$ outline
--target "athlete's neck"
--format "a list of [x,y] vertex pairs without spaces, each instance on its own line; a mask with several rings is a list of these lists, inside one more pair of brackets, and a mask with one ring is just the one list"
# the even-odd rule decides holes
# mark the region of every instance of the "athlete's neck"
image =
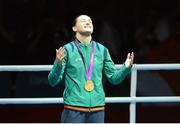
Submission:
[[92,39],[91,35],[87,36],[78,35],[77,33],[76,37],[81,43],[86,45],[89,44]]

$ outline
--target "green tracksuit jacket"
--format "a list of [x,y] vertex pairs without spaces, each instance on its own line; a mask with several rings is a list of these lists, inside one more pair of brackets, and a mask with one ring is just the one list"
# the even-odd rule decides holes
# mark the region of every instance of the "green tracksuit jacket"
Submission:
[[[109,82],[113,84],[118,84],[124,80],[125,76],[126,76],[130,73],[131,69],[132,68],[126,68],[124,64],[119,68],[121,69],[116,69],[114,64],[110,56],[108,49],[99,43],[98,43],[94,41],[94,63],[92,75],[92,80],[94,84],[94,88],[93,91],[89,92],[85,90],[84,85],[87,80],[86,79],[86,75],[85,70],[82,59],[74,42],[73,41],[65,45],[65,47],[67,54],[63,60],[61,65],[59,65],[55,59],[53,67],[48,75],[48,79],[51,86],[54,86],[61,82],[61,81],[64,77],[65,85],[65,87],[63,95],[64,100],[64,104],[75,106],[89,107],[104,106],[105,104],[105,95],[102,82],[102,76],[105,75]],[[90,62],[90,55],[91,51],[92,43],[85,45],[79,42],[78,44],[81,51],[82,52],[86,62],[86,63],[89,68]]]

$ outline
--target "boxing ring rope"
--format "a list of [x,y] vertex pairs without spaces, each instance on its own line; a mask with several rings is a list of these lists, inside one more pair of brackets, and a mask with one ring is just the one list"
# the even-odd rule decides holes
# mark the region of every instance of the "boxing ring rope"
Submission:
[[[134,103],[132,102],[141,103],[146,103],[163,102],[180,102],[180,97],[167,97],[163,96],[161,97],[138,97],[134,98],[128,97],[106,97],[105,99],[106,103]],[[1,105],[10,104],[56,104],[63,103],[63,98],[0,98],[0,103]]]
[[[180,70],[180,64],[178,63],[174,63],[172,64],[133,64],[133,66],[131,74],[131,80],[130,97],[106,97],[105,100],[106,103],[129,103],[130,105],[130,123],[136,123],[136,103],[142,103],[163,102],[180,102],[180,96],[174,97],[175,96],[170,97],[172,96],[165,97],[167,96],[155,97],[136,97],[137,77],[137,70]],[[63,103],[63,98],[0,98],[0,104],[56,104]],[[4,66],[0,66],[0,72],[3,71],[50,71],[50,70],[52,67],[52,65],[2,65]],[[119,68],[120,66],[120,64],[116,64],[116,67]]]

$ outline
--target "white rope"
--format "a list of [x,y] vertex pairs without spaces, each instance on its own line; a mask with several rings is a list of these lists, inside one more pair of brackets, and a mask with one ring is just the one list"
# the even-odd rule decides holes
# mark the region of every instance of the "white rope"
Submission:
[[[180,97],[167,97],[163,96],[165,97],[106,97],[105,100],[106,103],[134,103],[132,102],[141,103],[146,103],[163,102],[180,102]],[[63,102],[63,98],[0,98],[0,104],[62,104]]]
[[52,65],[1,65],[0,67],[0,71],[50,71],[50,70],[52,67]]
[[[180,70],[180,64],[178,63],[173,63],[169,64],[133,64],[133,68],[131,69],[136,70]],[[119,68],[121,64],[116,64],[116,67]]]
[[[1,65],[0,67],[0,71],[50,71],[50,70],[52,67],[52,65]],[[174,63],[170,64],[133,64],[133,68],[131,69],[138,70],[180,70],[180,64],[178,63]],[[116,67],[118,68],[122,65],[120,64],[116,64]]]

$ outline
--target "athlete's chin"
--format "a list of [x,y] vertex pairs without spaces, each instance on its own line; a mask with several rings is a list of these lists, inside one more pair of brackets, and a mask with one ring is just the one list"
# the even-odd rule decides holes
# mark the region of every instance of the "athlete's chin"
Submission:
[[92,35],[93,32],[91,31],[84,31],[86,32],[81,32],[81,35],[88,36]]

